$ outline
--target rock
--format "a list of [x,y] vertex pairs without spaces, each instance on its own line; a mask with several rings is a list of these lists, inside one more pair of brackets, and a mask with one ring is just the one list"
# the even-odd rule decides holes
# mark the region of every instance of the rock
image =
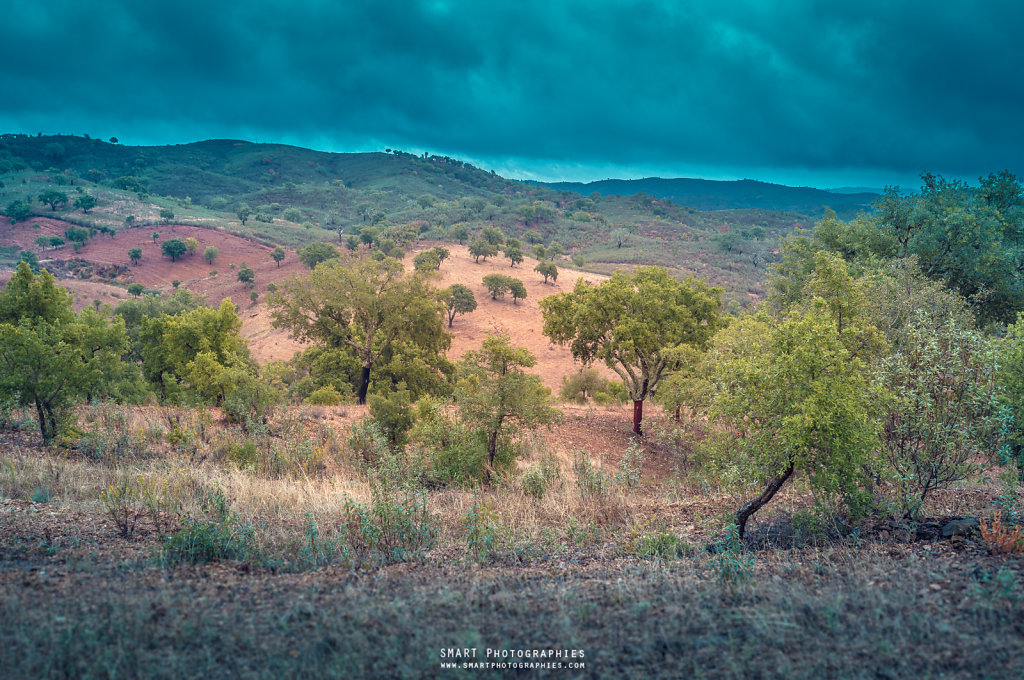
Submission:
[[947,538],[958,536],[963,536],[968,535],[977,531],[979,524],[977,518],[963,518],[965,519],[954,520],[946,524],[942,530],[942,535]]

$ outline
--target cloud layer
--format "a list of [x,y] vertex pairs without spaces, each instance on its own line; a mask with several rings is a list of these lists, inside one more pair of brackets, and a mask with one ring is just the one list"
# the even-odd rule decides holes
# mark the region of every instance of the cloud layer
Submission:
[[1016,2],[899,4],[886,1],[721,2],[470,1],[390,2],[367,0],[142,3],[131,0],[14,0],[0,26],[0,125],[3,131],[88,132],[133,143],[173,142],[223,136],[287,142],[334,150],[364,150],[389,146],[449,153],[532,174],[649,169],[743,176],[761,171],[841,177],[911,176],[925,170],[969,178],[1005,167],[1019,172],[1024,154],[1024,50],[1019,47],[1024,11]]

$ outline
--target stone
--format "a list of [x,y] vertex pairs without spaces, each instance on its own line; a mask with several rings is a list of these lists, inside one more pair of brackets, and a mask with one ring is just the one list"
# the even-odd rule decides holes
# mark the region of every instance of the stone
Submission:
[[971,534],[978,530],[979,524],[977,518],[965,518],[951,521],[944,526],[942,530],[942,535],[947,538],[958,536],[963,536]]

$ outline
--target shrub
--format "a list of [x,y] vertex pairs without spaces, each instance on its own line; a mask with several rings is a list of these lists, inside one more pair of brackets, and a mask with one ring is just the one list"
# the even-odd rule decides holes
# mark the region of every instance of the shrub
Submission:
[[447,414],[438,402],[425,398],[418,405],[414,426],[409,437],[422,451],[427,460],[426,477],[430,483],[442,486],[455,484],[468,485],[477,484],[484,480],[487,470],[487,443],[480,433],[467,426],[460,420]]
[[364,418],[363,420],[354,424],[351,428],[348,443],[349,448],[356,458],[366,465],[373,465],[390,452],[390,445],[379,423],[374,418]]
[[641,474],[643,458],[643,449],[639,442],[636,438],[632,438],[618,465],[618,470],[615,476],[615,481],[620,484],[629,488],[635,488],[639,486]]
[[110,516],[122,537],[129,540],[134,534],[138,521],[145,511],[136,480],[123,477],[100,494],[100,500],[105,511]]
[[488,500],[482,504],[477,498],[463,517],[463,523],[466,533],[467,552],[471,559],[480,563],[489,562],[495,558],[499,550],[501,528],[498,514],[493,508],[492,503]]
[[438,532],[438,521],[429,511],[426,493],[406,471],[404,462],[398,455],[389,453],[381,459],[381,465],[370,474],[371,500],[367,505],[345,498],[343,506],[343,535],[354,566],[395,563],[418,560],[434,545]]
[[337,391],[333,385],[328,385],[314,390],[305,401],[307,404],[325,406],[334,406],[342,403],[343,399],[342,395]]
[[583,450],[578,449],[573,451],[573,470],[576,480],[576,486],[581,498],[585,501],[590,500],[600,500],[604,498],[610,486],[608,477],[600,468],[595,466],[592,461]]
[[231,511],[221,489],[206,490],[201,502],[204,517],[198,518],[188,517],[178,531],[164,537],[159,559],[165,566],[181,563],[201,564],[229,560],[253,560],[259,557],[254,528],[250,524],[241,522],[237,514]]
[[370,414],[378,424],[391,445],[397,449],[403,448],[408,440],[408,432],[413,423],[413,409],[410,391],[402,386],[398,389],[385,395],[375,394],[369,396],[368,401]]
[[560,471],[557,460],[550,456],[546,456],[539,464],[529,466],[523,473],[520,479],[520,484],[524,494],[538,500],[542,498],[554,480],[558,478]]
[[717,578],[724,585],[732,587],[749,582],[753,578],[754,556],[745,550],[739,535],[739,529],[737,525],[733,524],[727,528],[725,536],[714,546],[713,555],[705,565]]
[[650,532],[636,532],[630,542],[629,549],[637,558],[646,559],[674,560],[689,554],[693,551],[693,547],[673,532],[661,529]]

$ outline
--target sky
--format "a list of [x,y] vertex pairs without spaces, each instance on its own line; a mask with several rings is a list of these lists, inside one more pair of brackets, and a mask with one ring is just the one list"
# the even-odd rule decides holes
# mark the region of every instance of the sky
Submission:
[[285,143],[328,151],[370,151],[390,148],[455,156],[512,178],[579,181],[650,176],[752,179],[811,187],[917,185],[922,171],[971,180],[1005,168],[1024,176],[1024,4],[1007,1],[792,0],[588,1],[530,0],[175,0],[3,0],[0,27],[0,132],[87,134],[132,145],[169,144],[219,138]]

